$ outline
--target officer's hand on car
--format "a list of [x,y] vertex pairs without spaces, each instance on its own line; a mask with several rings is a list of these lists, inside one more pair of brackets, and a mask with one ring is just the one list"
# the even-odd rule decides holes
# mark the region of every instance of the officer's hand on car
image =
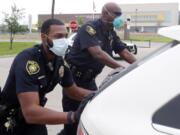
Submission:
[[83,111],[85,107],[88,102],[89,101],[95,96],[96,92],[92,92],[92,93],[85,97],[81,102],[77,110],[75,112],[69,111],[71,112],[68,112],[67,120],[68,118],[68,124],[77,123],[78,123],[80,118],[81,114]]
[[124,70],[125,70],[125,67],[123,66],[116,68],[109,73],[108,76],[112,76],[118,74]]

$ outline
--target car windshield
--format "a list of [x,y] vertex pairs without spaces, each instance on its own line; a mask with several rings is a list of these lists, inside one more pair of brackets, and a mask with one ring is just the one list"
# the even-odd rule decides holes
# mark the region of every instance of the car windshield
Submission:
[[151,53],[145,57],[141,59],[140,59],[134,63],[129,66],[129,67],[124,70],[122,70],[119,72],[117,71],[112,74],[113,75],[108,75],[104,80],[99,87],[99,89],[97,93],[97,95],[100,93],[106,88],[112,84],[120,78],[129,72],[133,70],[147,61],[155,56],[156,56],[169,49],[173,47],[179,43],[180,43],[179,41],[173,41],[171,42],[167,44],[166,44],[155,51]]

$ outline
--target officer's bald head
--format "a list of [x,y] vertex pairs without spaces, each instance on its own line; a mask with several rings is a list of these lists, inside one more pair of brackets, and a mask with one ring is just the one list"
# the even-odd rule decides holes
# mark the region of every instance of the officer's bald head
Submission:
[[117,4],[113,2],[109,2],[105,4],[102,9],[102,17],[105,16],[110,15],[108,16],[116,17],[121,15],[121,9],[118,4]]

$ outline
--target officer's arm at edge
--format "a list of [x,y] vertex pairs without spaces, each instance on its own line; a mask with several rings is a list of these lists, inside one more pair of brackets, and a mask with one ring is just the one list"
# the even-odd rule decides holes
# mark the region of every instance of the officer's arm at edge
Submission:
[[[64,123],[68,124],[68,112],[60,112],[56,111],[40,106],[40,101],[38,92],[22,92],[17,94],[19,100],[23,115],[27,123],[38,124],[64,124]],[[79,87],[74,84],[72,86],[64,88],[69,96],[73,98],[74,99],[81,101],[85,97],[91,93],[93,92]]]
[[88,50],[91,55],[96,59],[97,59],[104,64],[110,67],[116,69],[114,68],[123,67],[123,66],[118,63],[110,56],[108,55],[110,54],[108,54],[99,47],[101,46],[96,45],[98,46],[89,47]]
[[40,106],[39,96],[38,92],[22,92],[17,94],[18,96],[18,100],[19,100],[23,115],[27,123],[38,124],[59,124],[66,123],[68,122],[67,117],[68,112],[60,112],[56,111]]
[[133,54],[132,54],[126,49],[122,50],[122,51],[118,53],[120,57],[124,59],[126,61],[131,64],[135,62],[136,60],[136,59]]
[[69,96],[69,97],[78,101],[82,101],[86,96],[92,93],[92,91],[79,87],[74,83],[72,86],[68,87],[64,87],[64,89],[63,89],[66,94],[67,92],[67,96]]

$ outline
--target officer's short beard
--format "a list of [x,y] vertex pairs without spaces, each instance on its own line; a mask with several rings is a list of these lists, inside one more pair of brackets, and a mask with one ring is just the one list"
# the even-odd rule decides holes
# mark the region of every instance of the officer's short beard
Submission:
[[49,48],[53,47],[53,42],[47,38],[46,43],[46,44],[48,47]]
[[108,21],[104,20],[102,20],[106,28],[106,29],[110,30],[113,29],[113,22]]
[[113,23],[111,22],[112,23],[108,23],[107,25],[110,30],[113,29]]
[[46,49],[50,54],[54,55],[54,54],[50,49],[53,45],[53,43],[48,39],[45,41],[43,41],[43,45],[45,45],[47,49]]

